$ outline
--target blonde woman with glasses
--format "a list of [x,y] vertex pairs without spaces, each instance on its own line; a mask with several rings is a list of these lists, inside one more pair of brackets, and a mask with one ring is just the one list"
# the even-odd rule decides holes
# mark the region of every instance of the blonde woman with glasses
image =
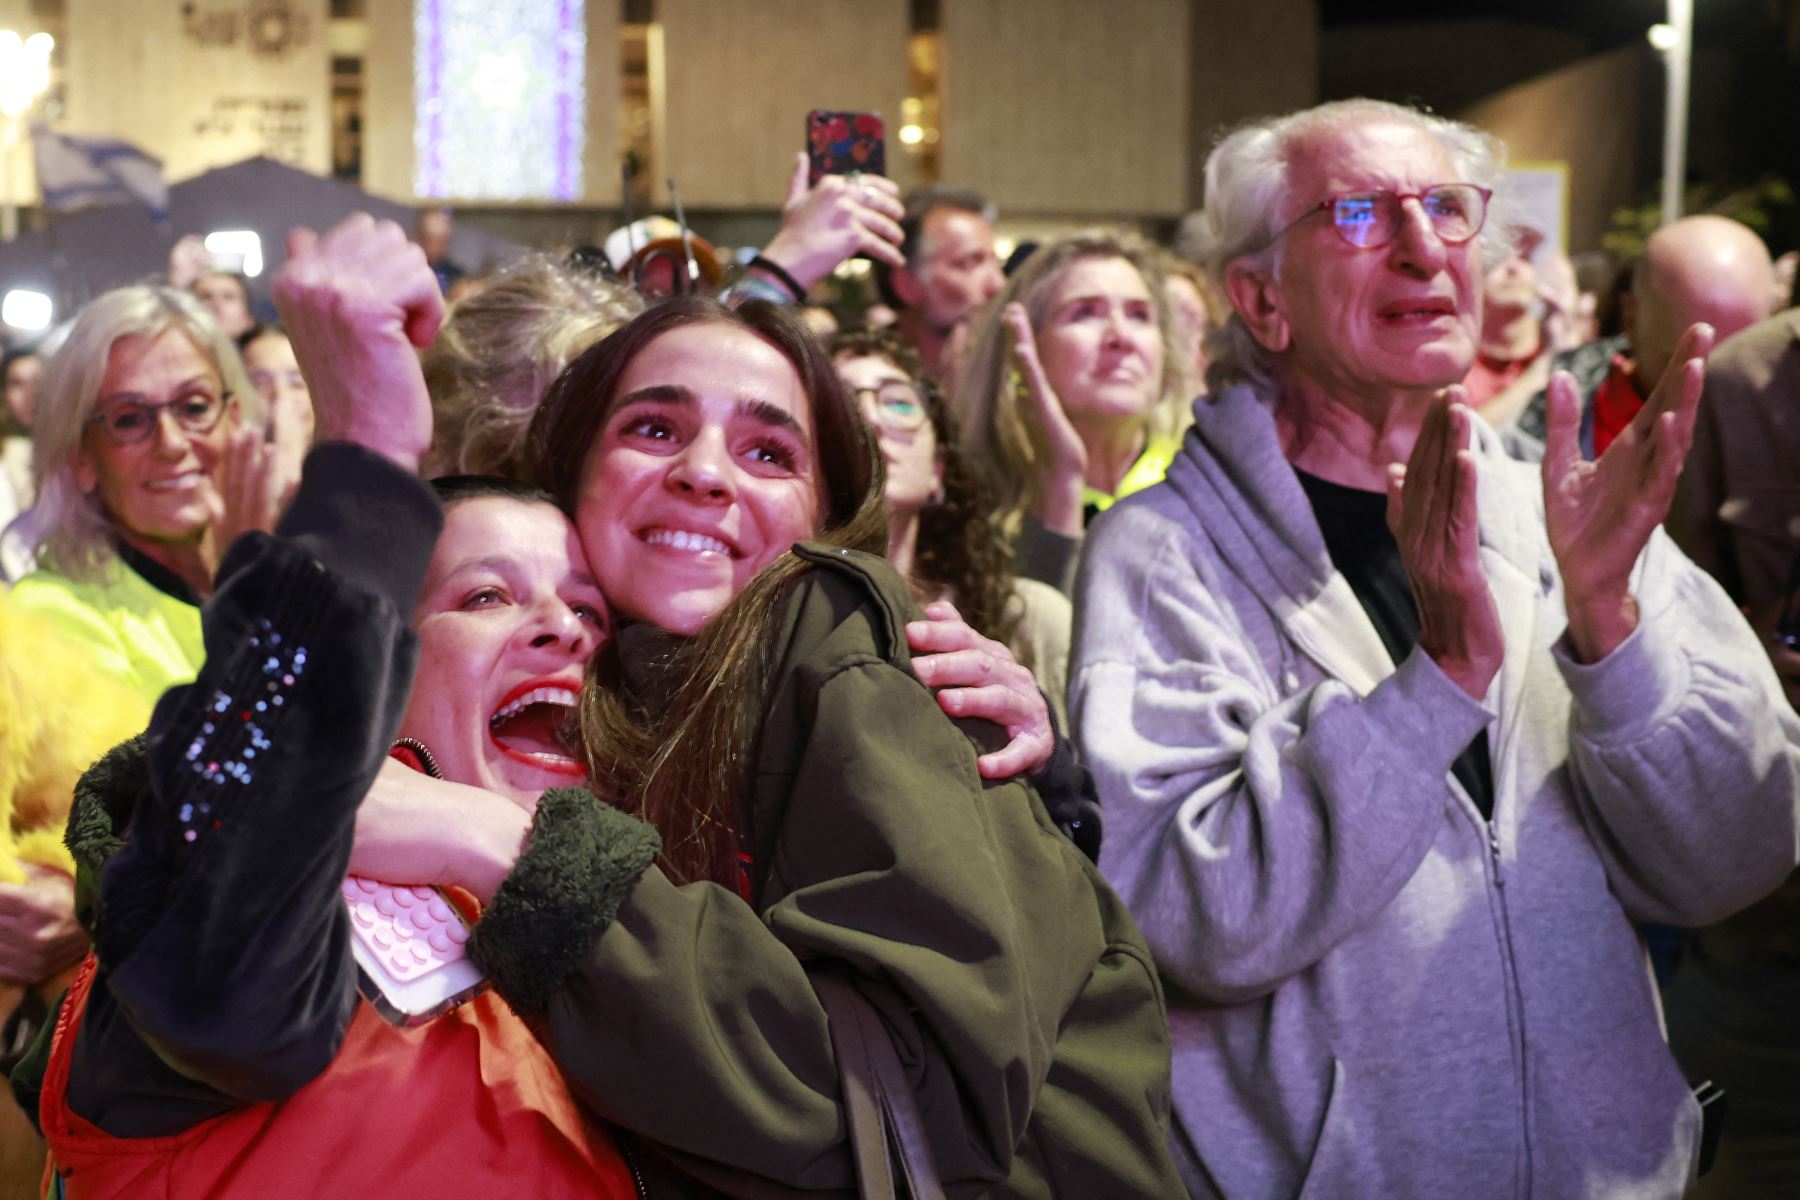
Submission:
[[19,581],[11,595],[18,608],[37,611],[91,652],[97,669],[153,702],[167,687],[190,680],[204,657],[198,615],[224,546],[227,457],[260,463],[263,407],[231,342],[194,298],[175,289],[134,285],[105,293],[87,305],[45,374],[36,412],[33,471],[41,499],[29,519],[40,568]]

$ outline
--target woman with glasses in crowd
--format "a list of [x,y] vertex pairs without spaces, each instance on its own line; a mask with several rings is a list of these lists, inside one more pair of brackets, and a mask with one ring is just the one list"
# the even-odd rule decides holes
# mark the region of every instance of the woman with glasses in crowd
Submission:
[[[103,294],[87,306],[45,371],[34,412],[33,472],[40,492],[37,507],[21,519],[36,542],[38,569],[25,575],[5,597],[8,655],[30,654],[32,668],[62,675],[62,690],[84,700],[78,705],[0,704],[0,781],[72,777],[78,747],[93,753],[134,723],[168,687],[191,680],[204,658],[199,604],[210,591],[217,550],[214,535],[222,510],[220,476],[232,431],[260,421],[262,404],[246,379],[235,348],[196,299],[172,288],[130,287]],[[0,978],[30,981],[54,995],[53,977],[86,942],[73,917],[74,897],[66,857],[40,854],[26,867],[26,882],[0,891]],[[57,818],[67,809],[68,792],[43,790]],[[7,818],[16,829],[30,823],[22,803]],[[32,642],[34,626],[49,637]]]
[[1019,535],[1016,563],[1022,575],[1071,591],[1077,552],[1088,517],[1122,497],[1160,480],[1177,447],[1192,389],[1185,354],[1176,342],[1163,287],[1163,273],[1148,246],[1130,236],[1095,229],[1047,241],[1019,267],[979,324],[957,395],[969,459],[981,463]]
[[939,389],[925,376],[915,353],[894,332],[854,333],[839,336],[829,344],[838,373],[870,424],[886,466],[885,497],[889,526],[887,559],[910,584],[919,604],[950,601],[973,628],[1005,645],[1038,678],[1061,724],[1072,613],[1068,599],[1046,583],[1014,577],[1002,526],[984,487],[960,448],[948,405]]
[[191,679],[203,659],[198,606],[209,593],[220,552],[225,503],[222,477],[233,432],[260,429],[264,408],[229,338],[193,296],[171,288],[132,286],[108,292],[87,305],[45,372],[35,414],[33,467],[40,494],[31,522],[40,568],[19,581],[12,598],[23,609],[39,612],[91,652],[97,669],[152,701],[168,686]]

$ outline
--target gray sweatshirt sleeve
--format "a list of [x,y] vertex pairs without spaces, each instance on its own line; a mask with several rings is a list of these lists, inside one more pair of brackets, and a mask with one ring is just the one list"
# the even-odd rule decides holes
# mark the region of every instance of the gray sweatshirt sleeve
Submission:
[[1108,829],[1100,865],[1137,917],[1167,978],[1200,1000],[1231,1005],[1265,994],[1317,961],[1385,908],[1417,869],[1441,826],[1451,764],[1490,716],[1417,651],[1364,698],[1334,680],[1286,694],[1264,664],[1280,658],[1278,647],[1258,646],[1209,580],[1209,559],[1193,537],[1149,509],[1120,511],[1091,531],[1078,600],[1070,717],[1084,756],[1096,775]]
[[1620,902],[1632,918],[1679,925],[1714,923],[1771,893],[1796,866],[1800,783],[1800,721],[1788,705],[1757,637],[1719,586],[1684,558],[1664,533],[1657,531],[1640,565],[1635,589],[1641,614],[1638,629],[1602,661],[1588,666],[1576,663],[1559,643],[1555,658],[1573,698],[1569,759],[1578,808]]

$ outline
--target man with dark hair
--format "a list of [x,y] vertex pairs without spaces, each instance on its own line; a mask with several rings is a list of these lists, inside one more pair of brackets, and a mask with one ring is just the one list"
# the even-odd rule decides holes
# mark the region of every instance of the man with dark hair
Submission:
[[972,190],[932,185],[913,189],[903,199],[905,213],[901,223],[905,265],[893,267],[877,263],[876,276],[883,298],[898,312],[897,328],[921,356],[929,374],[941,383],[951,368],[945,353],[953,334],[1002,288],[1003,278],[994,248],[993,206]]

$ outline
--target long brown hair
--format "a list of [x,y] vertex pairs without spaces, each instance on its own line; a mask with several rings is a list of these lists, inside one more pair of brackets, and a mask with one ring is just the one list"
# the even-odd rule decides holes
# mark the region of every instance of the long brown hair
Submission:
[[[706,878],[735,888],[738,877],[738,804],[772,688],[767,659],[782,592],[810,567],[790,551],[767,566],[681,649],[670,666],[674,690],[667,704],[643,705],[626,695],[616,639],[594,658],[579,710],[591,781],[602,796],[652,823],[663,837],[662,868],[676,883]],[[632,359],[658,337],[684,325],[714,324],[746,330],[772,345],[793,365],[811,405],[822,505],[817,540],[881,555],[887,546],[883,472],[876,446],[820,343],[795,314],[783,306],[751,301],[734,310],[708,297],[683,294],[650,309],[574,360],[556,382],[534,419],[528,440],[538,481],[573,513],[586,458],[618,403],[618,383]]]
[[1017,637],[1023,610],[1012,602],[1014,587],[1011,548],[986,482],[963,454],[955,418],[940,388],[926,375],[917,354],[891,329],[839,333],[828,346],[834,360],[849,357],[872,357],[885,360],[908,377],[922,397],[936,444],[942,475],[942,499],[921,509],[913,569],[915,592],[924,602],[946,594],[972,628],[1009,646],[1015,657],[1031,669],[1029,646]]

